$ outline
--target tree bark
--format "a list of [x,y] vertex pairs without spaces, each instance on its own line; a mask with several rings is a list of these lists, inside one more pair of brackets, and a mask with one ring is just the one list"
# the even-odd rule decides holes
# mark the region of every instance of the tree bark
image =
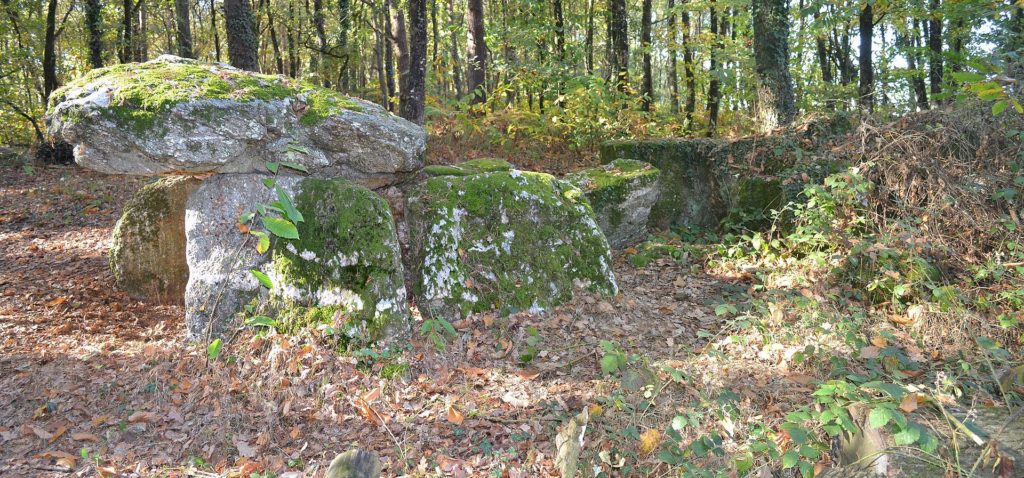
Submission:
[[588,75],[593,75],[594,67],[594,35],[595,31],[594,20],[594,0],[588,0],[587,21],[585,40],[586,70]]
[[396,40],[392,31],[392,23],[390,5],[390,0],[384,0],[383,5],[383,19],[384,31],[386,39],[384,46],[384,63],[387,89],[388,93],[388,100],[384,106],[390,111],[394,111],[393,103],[392,99],[396,94],[394,58],[394,44]]
[[426,0],[407,0],[409,9],[409,28],[410,32],[409,59],[409,71],[407,83],[407,88],[403,90],[401,102],[401,116],[417,124],[422,124],[424,119],[425,86],[427,62],[427,25]]
[[267,10],[269,34],[272,46],[274,59],[277,73],[282,75],[285,74],[283,59],[281,54],[277,27],[271,2],[267,2]]
[[58,0],[49,0],[47,10],[44,51],[43,64],[44,88],[43,93],[43,104],[46,105],[51,94],[59,85],[56,73],[56,15],[58,4]]
[[642,5],[641,34],[642,70],[642,94],[643,96],[641,106],[643,111],[647,112],[651,112],[654,96],[652,58],[651,50],[652,46],[652,35],[651,31],[652,15],[652,0],[643,0]]
[[718,56],[717,51],[721,48],[720,30],[718,22],[718,17],[715,5],[715,0],[711,0],[711,5],[709,10],[710,18],[710,26],[712,38],[712,44],[710,49],[709,74],[711,78],[709,82],[707,107],[708,115],[708,126],[706,135],[710,137],[714,136],[717,131],[717,124],[720,106],[721,95],[720,88],[720,81],[718,78]]
[[253,15],[247,0],[224,0],[224,10],[227,35],[228,53],[229,61],[231,65],[244,70],[259,71],[257,52],[257,38],[254,30]]
[[621,92],[625,93],[629,91],[629,79],[628,66],[629,62],[628,45],[628,21],[625,0],[609,0],[610,19],[609,28],[611,51],[610,65],[616,88]]
[[668,0],[667,5],[668,17],[667,21],[668,37],[668,80],[670,88],[670,110],[672,114],[678,114],[680,111],[680,102],[678,70],[678,62],[677,51],[678,47],[677,38],[677,30],[675,4],[675,0]]
[[398,70],[398,94],[399,98],[404,95],[408,87],[407,83],[410,65],[408,39],[405,26],[405,17],[401,9],[396,7],[393,13],[392,22],[393,38]]
[[221,46],[219,33],[219,29],[217,25],[217,15],[216,2],[215,0],[211,0],[211,24],[213,35],[213,40],[215,52],[215,59],[218,63],[222,61]]
[[348,74],[351,70],[350,60],[351,56],[348,48],[351,25],[351,18],[352,14],[350,0],[338,0],[339,26],[338,47],[342,60],[341,68],[339,75],[341,79],[340,86],[343,90],[348,90],[350,87],[348,79]]
[[943,74],[943,63],[942,48],[943,44],[942,35],[943,24],[940,10],[941,6],[941,0],[930,0],[930,17],[928,23],[928,47],[930,52],[929,59],[929,78],[931,94],[935,95],[940,93],[942,88]]
[[927,89],[925,82],[924,74],[919,68],[924,65],[920,57],[919,50],[923,42],[921,38],[920,23],[919,19],[914,19],[911,33],[912,37],[909,45],[912,50],[907,56],[908,66],[913,73],[911,80],[915,94],[918,108],[922,111],[929,109],[929,105]]
[[757,90],[754,115],[758,130],[765,133],[792,123],[797,113],[792,81],[788,65],[788,54],[789,14],[786,0],[754,0],[752,6],[752,14],[754,37],[753,41]]
[[312,16],[312,20],[317,39],[317,51],[310,54],[309,67],[309,73],[317,77],[321,78],[320,84],[325,87],[329,87],[330,83],[326,76],[321,73],[320,68],[324,55],[327,50],[327,43],[325,21],[323,10],[323,0],[313,0],[312,5],[313,11]]
[[693,128],[693,118],[696,106],[696,87],[693,50],[690,44],[690,38],[691,24],[689,12],[684,10],[682,13],[681,18],[683,25],[684,69],[684,73],[686,80],[687,95],[684,109],[686,125],[688,129]]
[[122,25],[120,46],[118,54],[120,63],[126,63],[132,61],[134,48],[133,39],[133,20],[135,9],[133,0],[123,0],[122,5]]
[[448,7],[449,20],[452,27],[452,32],[450,38],[450,52],[452,68],[453,83],[456,98],[459,98],[463,94],[462,67],[459,54],[458,27],[462,25],[463,21],[463,17],[455,15],[454,6],[455,0],[449,0]]
[[487,47],[485,41],[484,7],[482,0],[468,0],[468,43],[467,54],[469,62],[467,77],[469,91],[472,96],[471,103],[476,104],[485,102],[487,95],[485,83],[487,58]]
[[101,0],[87,0],[85,11],[85,21],[89,36],[88,44],[89,46],[89,59],[91,68],[101,68],[103,65],[103,42],[102,37],[103,29],[101,13],[102,13],[102,7]]
[[189,0],[174,0],[176,27],[176,34],[178,56],[186,58],[194,58],[193,49],[193,42],[190,23],[190,4]]
[[872,50],[874,19],[873,7],[870,3],[866,3],[861,10],[859,17],[859,82],[858,87],[859,105],[863,110],[874,111],[874,70],[872,60]]

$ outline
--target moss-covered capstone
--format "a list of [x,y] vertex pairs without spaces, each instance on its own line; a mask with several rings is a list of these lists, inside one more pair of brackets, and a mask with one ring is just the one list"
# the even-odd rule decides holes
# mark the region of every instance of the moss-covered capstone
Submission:
[[481,158],[450,165],[431,165],[427,166],[423,169],[423,173],[427,176],[431,177],[438,176],[463,176],[488,172],[503,171],[509,171],[513,169],[512,164],[504,160],[488,158]]
[[189,273],[186,261],[185,208],[188,195],[199,186],[200,181],[191,177],[178,176],[160,179],[141,188],[125,206],[122,214],[113,231],[110,252],[110,266],[118,286],[134,298],[166,304],[182,304]]
[[332,325],[345,342],[363,344],[404,335],[409,315],[401,256],[396,229],[387,201],[370,190],[343,179],[325,180],[312,178],[301,181],[295,188],[295,206],[303,215],[305,220],[298,224],[299,240],[274,240],[270,261],[262,267],[275,285],[270,291],[268,304],[276,313],[279,321],[289,328],[325,324]]
[[570,299],[577,288],[605,294],[617,294],[608,243],[596,222],[592,210],[579,189],[548,174],[511,170],[460,176],[431,177],[408,192],[407,217],[410,238],[409,263],[415,295],[422,312],[431,316],[456,317],[487,310],[511,311],[548,308]]
[[[252,174],[223,174],[207,179],[189,198],[186,213],[187,256],[190,273],[186,296],[186,323],[190,338],[222,335],[240,322],[240,313],[257,298],[263,309],[250,312],[269,315],[287,328],[296,329],[304,326],[331,325],[344,343],[362,344],[401,336],[408,322],[404,275],[394,222],[386,201],[366,188],[340,178],[330,180],[295,177],[276,177],[276,185],[289,195],[305,220],[297,224],[299,240],[272,239],[268,253],[258,254],[254,237],[239,232],[238,221],[242,213],[254,211],[257,204],[269,204],[277,199],[275,191],[262,184],[269,176]],[[270,290],[264,289],[250,271],[255,269],[267,273],[274,285]]]
[[658,180],[661,171],[645,162],[626,159],[617,159],[603,166],[589,169],[568,176],[564,179],[581,189],[595,212],[599,225],[613,248],[622,248],[636,243],[644,238],[647,232],[647,223],[651,209],[658,197]]
[[345,177],[374,188],[395,183],[422,168],[426,137],[423,128],[391,114],[379,106],[287,77],[248,72],[218,63],[207,63],[165,55],[149,62],[121,64],[94,70],[56,91],[51,97],[46,116],[49,133],[75,146],[75,159],[81,166],[107,173],[149,175],[183,173],[251,173],[265,171],[266,161],[290,161],[304,165],[314,177]]

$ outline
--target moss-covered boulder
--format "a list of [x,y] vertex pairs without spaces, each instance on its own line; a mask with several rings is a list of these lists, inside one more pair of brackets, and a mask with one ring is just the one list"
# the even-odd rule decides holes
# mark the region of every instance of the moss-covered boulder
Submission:
[[503,171],[509,171],[513,169],[512,164],[504,160],[487,158],[481,158],[450,165],[432,165],[426,166],[423,170],[424,175],[431,177],[438,176],[463,176],[488,172]]
[[118,286],[134,298],[165,304],[182,304],[189,273],[186,261],[185,208],[188,195],[199,186],[200,181],[191,177],[178,176],[163,178],[141,188],[125,206],[121,217],[114,229],[110,251],[110,266]]
[[[259,203],[268,204],[277,199],[275,192],[262,184],[267,176],[250,174],[217,175],[204,182],[189,198],[186,219],[187,254],[190,274],[186,296],[186,322],[190,337],[218,336],[239,323],[239,315],[249,304],[258,302],[264,309],[253,311],[268,315],[286,328],[292,330],[307,326],[329,325],[345,343],[363,344],[399,335],[407,325],[408,312],[405,298],[404,275],[394,223],[386,201],[368,189],[343,179],[326,180],[310,178],[278,177],[275,183],[291,197],[304,220],[298,224],[299,240],[272,239],[269,252],[258,254],[253,236],[239,232],[238,222],[241,215],[254,210]],[[268,292],[251,273],[255,268],[267,274],[274,285]]]
[[785,203],[786,197],[780,179],[751,176],[737,179],[729,190],[728,202],[731,206],[727,221],[730,225],[755,230],[762,230],[768,228],[773,220],[772,210],[780,210]]
[[49,133],[74,145],[76,163],[106,173],[148,175],[182,173],[254,173],[266,171],[266,162],[289,161],[301,164],[317,177],[346,177],[372,188],[400,182],[422,167],[427,134],[421,127],[387,112],[380,106],[282,76],[264,75],[220,65],[167,56],[143,63],[129,63],[94,70],[53,93],[46,113]]
[[595,212],[599,225],[613,248],[622,248],[636,243],[647,235],[647,223],[651,209],[658,197],[658,180],[661,171],[645,162],[626,159],[617,159],[603,166],[589,169],[568,176],[564,179],[581,189]]
[[410,238],[409,262],[414,290],[420,310],[430,316],[456,317],[487,310],[511,311],[548,308],[570,299],[578,288],[605,294],[617,294],[608,243],[596,222],[592,210],[579,189],[548,174],[511,170],[460,176],[442,176],[429,179],[409,191],[407,213]]

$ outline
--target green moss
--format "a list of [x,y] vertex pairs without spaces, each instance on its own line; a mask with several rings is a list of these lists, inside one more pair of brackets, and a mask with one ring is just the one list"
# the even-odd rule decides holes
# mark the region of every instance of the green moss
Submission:
[[194,61],[173,62],[151,61],[151,62],[122,64],[94,70],[57,91],[51,98],[49,105],[51,109],[58,103],[67,99],[67,95],[94,82],[102,82],[112,88],[109,104],[100,111],[101,115],[140,134],[150,130],[157,124],[160,117],[176,104],[193,100],[272,101],[304,95],[309,108],[300,120],[304,125],[314,124],[331,114],[344,110],[358,110],[358,105],[343,95],[302,82],[284,77],[223,68]]
[[607,217],[609,224],[603,226],[615,228],[620,225],[624,214],[621,208],[626,202],[630,194],[640,188],[645,188],[658,181],[660,170],[645,162],[627,159],[615,159],[604,166],[585,170],[566,177],[567,181],[575,185],[583,191],[594,210]]
[[407,373],[410,368],[409,364],[395,363],[387,363],[381,369],[380,374],[381,378],[392,379],[399,377]]
[[298,224],[299,240],[276,240],[272,248],[271,273],[275,286],[271,294],[282,322],[302,326],[332,323],[337,313],[343,320],[341,334],[358,342],[371,342],[380,337],[393,321],[405,316],[404,292],[396,231],[387,202],[369,190],[343,179],[326,180],[309,178],[300,183],[293,202],[306,219]]
[[423,312],[433,315],[459,315],[493,309],[509,311],[551,306],[571,298],[576,284],[581,284],[593,292],[616,293],[607,242],[594,222],[592,210],[578,189],[547,174],[515,171],[430,178],[410,193],[409,208],[413,265],[417,275],[414,285]]
[[738,179],[732,188],[731,201],[732,207],[728,216],[725,220],[730,226],[754,230],[763,230],[769,228],[773,220],[771,210],[779,210],[785,203],[785,194],[779,179],[755,177],[748,177]]
[[506,161],[498,159],[482,158],[451,165],[431,165],[424,168],[423,172],[429,176],[463,176],[488,172],[505,171],[511,171],[512,165]]

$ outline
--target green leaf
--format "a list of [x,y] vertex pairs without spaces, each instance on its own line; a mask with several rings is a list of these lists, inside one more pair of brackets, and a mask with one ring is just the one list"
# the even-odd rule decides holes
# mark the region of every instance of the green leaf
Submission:
[[973,83],[986,80],[985,76],[981,74],[968,72],[953,72],[952,75],[955,80],[960,83]]
[[921,430],[917,424],[910,424],[910,425],[893,436],[896,445],[909,445],[917,442],[921,435]]
[[687,424],[687,420],[685,416],[680,415],[676,415],[671,422],[671,428],[677,431],[681,432],[686,428]]
[[282,162],[281,165],[289,168],[295,170],[307,173],[309,173],[308,169],[303,165],[298,163],[292,162]]
[[245,322],[245,325],[253,327],[262,327],[275,328],[278,326],[278,322],[267,316],[259,315],[248,318]]
[[262,180],[262,183],[268,188],[273,188],[275,184],[275,182],[273,178],[266,178]]
[[290,196],[280,187],[276,187],[275,189],[282,208],[285,212],[287,217],[295,224],[305,221],[302,215],[295,207]]
[[[289,152],[297,152],[303,154],[309,154],[307,149],[304,147],[300,145],[296,144],[289,144],[287,148]],[[287,165],[287,163],[284,164]]]
[[207,349],[208,358],[212,361],[216,361],[221,353],[222,345],[222,340],[218,338],[213,341],[209,345]]
[[786,469],[791,468],[796,465],[799,459],[799,455],[797,451],[793,449],[791,449],[785,453],[782,458],[783,468]]
[[606,374],[611,374],[617,371],[619,367],[619,362],[617,357],[613,354],[608,354],[603,356],[600,362],[602,371]]
[[811,460],[817,460],[821,453],[815,448],[811,446],[807,445],[801,445],[799,449],[799,454],[804,457]]
[[262,219],[263,225],[269,232],[278,237],[289,239],[298,239],[299,237],[296,225],[287,220],[273,217],[263,217]]
[[253,269],[249,271],[261,284],[268,289],[273,289],[273,284],[270,278],[264,273],[257,270]]
[[279,164],[275,162],[267,162],[266,165],[267,169],[272,173],[277,174],[279,168]]
[[269,236],[265,233],[261,231],[250,231],[249,233],[254,236],[258,238],[258,242],[256,246],[256,249],[259,254],[264,254],[269,248],[270,244],[270,240]]
[[248,224],[254,217],[255,215],[256,214],[250,211],[246,211],[240,215],[239,220],[238,220],[240,224]]
[[992,115],[996,116],[1000,115],[1005,110],[1007,106],[1007,101],[1001,100],[994,103],[992,107]]
[[871,427],[876,429],[881,428],[888,424],[893,419],[893,411],[887,407],[879,406],[880,407],[873,408],[869,414],[869,424]]

